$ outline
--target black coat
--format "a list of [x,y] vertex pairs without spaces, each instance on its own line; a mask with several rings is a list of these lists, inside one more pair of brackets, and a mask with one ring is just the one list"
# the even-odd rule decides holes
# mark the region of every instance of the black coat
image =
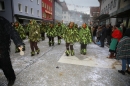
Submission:
[[21,45],[23,45],[23,43],[18,33],[14,28],[14,26],[13,28],[9,21],[4,18],[0,16],[0,54],[2,54],[6,52],[7,54],[8,52],[9,54],[10,48],[11,39],[12,39],[17,47]]
[[104,40],[105,39],[107,35],[106,30],[107,30],[104,26],[101,33],[101,40]]

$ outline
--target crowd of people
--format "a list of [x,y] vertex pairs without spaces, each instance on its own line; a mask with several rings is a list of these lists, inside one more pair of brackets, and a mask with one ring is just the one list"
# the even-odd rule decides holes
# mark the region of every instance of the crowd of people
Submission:
[[[66,52],[65,51],[66,56],[74,56],[75,54],[73,46],[75,42],[79,42],[80,44],[80,53],[84,55],[86,55],[87,51],[87,44],[90,44],[93,40],[93,42],[101,47],[104,47],[105,45],[104,43],[107,38],[107,45],[109,45],[109,49],[110,55],[108,58],[112,58],[121,59],[122,61],[122,70],[117,71],[125,76],[125,72],[129,73],[130,74],[129,68],[130,60],[130,33],[130,29],[126,29],[122,24],[120,25],[118,24],[114,26],[111,26],[111,24],[107,25],[108,26],[102,25],[93,27],[89,27],[86,23],[83,23],[81,27],[77,27],[79,26],[73,22],[71,22],[67,25],[64,24],[59,22],[57,24],[42,22],[38,23],[34,20],[29,20],[31,21],[27,24],[26,25],[22,25],[18,22],[12,23],[10,25],[9,21],[2,17],[0,17],[0,67],[3,71],[8,81],[8,86],[12,86],[14,84],[15,80],[15,75],[10,59],[10,53],[9,55],[10,49],[10,38],[13,40],[16,46],[16,53],[20,52],[21,48],[24,52],[26,49],[26,45],[22,41],[28,37],[30,44],[31,52],[31,56],[33,56],[40,53],[40,50],[37,44],[39,41],[44,40],[45,40],[46,37],[44,36],[47,36],[49,40],[48,43],[49,46],[54,46],[54,38],[57,37],[58,43],[59,46],[61,43],[61,39],[63,39],[65,40]],[[127,67],[126,69],[126,65],[127,63]]]
[[[104,47],[105,43],[106,42],[107,42],[106,45],[110,46],[109,47],[109,49],[110,55],[106,58],[113,59],[122,60],[122,70],[118,70],[118,72],[124,75],[125,75],[125,73],[126,71],[129,75],[130,73],[130,67],[129,69],[130,63],[130,28],[127,29],[123,24],[123,23],[121,24],[117,24],[113,26],[111,24],[104,26],[106,25],[100,26],[96,26],[91,28],[92,34],[93,42],[101,47]],[[127,68],[126,66],[127,64]]]

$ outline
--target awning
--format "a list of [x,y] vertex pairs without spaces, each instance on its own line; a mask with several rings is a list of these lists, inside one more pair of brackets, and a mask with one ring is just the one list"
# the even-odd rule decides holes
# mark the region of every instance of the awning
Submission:
[[103,14],[99,16],[95,19],[100,21],[103,20],[107,19],[111,16],[109,14]]
[[130,17],[130,5],[127,5],[129,6],[125,6],[124,8],[121,8],[114,12],[110,14],[110,17],[113,18],[121,18]]
[[13,15],[18,19],[22,19],[27,20],[35,19],[37,21],[41,21],[43,19],[33,17],[27,16],[17,14]]

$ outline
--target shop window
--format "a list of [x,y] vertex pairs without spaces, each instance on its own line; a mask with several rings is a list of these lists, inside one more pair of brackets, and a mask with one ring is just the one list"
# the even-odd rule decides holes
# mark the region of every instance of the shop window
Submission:
[[0,1],[0,11],[5,10],[5,8],[4,1]]
[[25,6],[25,12],[28,13],[28,8],[29,7]]
[[19,11],[22,12],[22,6],[19,2],[18,7]]

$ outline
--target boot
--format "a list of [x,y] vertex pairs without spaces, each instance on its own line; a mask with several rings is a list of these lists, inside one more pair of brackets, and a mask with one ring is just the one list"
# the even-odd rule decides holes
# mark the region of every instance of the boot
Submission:
[[125,71],[121,70],[119,70],[117,71],[123,75],[125,75]]
[[70,52],[69,50],[66,50],[65,54],[66,52],[66,56],[69,56]]
[[52,42],[52,46],[54,46],[54,42]]
[[35,54],[35,52],[33,50],[31,53],[31,56],[34,56]]
[[110,52],[110,54],[108,58],[112,59],[114,57],[114,53]]
[[51,46],[51,41],[49,41],[49,46]]
[[83,49],[83,55],[86,55],[86,49]]
[[38,55],[40,53],[40,49],[36,50],[36,51]]
[[59,38],[58,43],[59,46],[61,44],[61,40]]
[[73,56],[75,55],[74,50],[71,50],[70,52],[72,57]]

